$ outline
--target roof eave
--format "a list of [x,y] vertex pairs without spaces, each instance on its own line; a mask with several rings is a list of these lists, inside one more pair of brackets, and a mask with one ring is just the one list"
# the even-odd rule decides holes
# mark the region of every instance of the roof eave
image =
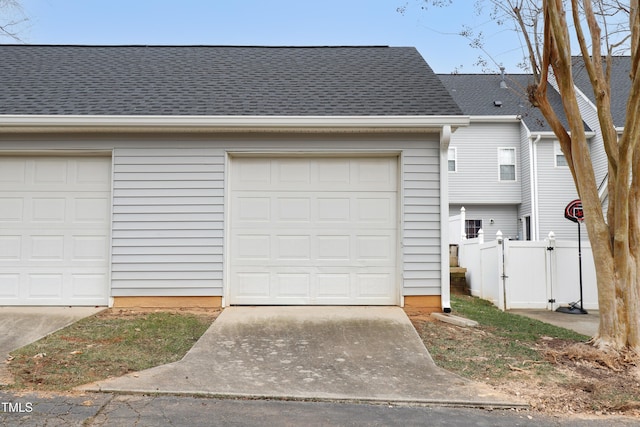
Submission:
[[243,132],[248,131],[293,132],[297,131],[306,132],[400,131],[419,132],[440,132],[443,126],[449,126],[453,129],[462,126],[468,126],[470,120],[468,116],[355,116],[172,116],[68,115],[0,115],[0,133],[95,132]]
[[509,123],[516,122],[522,120],[521,115],[471,115],[470,118],[471,122],[476,123]]

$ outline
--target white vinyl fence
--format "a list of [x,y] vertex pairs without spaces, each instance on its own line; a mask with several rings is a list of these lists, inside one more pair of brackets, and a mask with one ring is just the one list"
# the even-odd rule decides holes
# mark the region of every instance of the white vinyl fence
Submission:
[[[559,241],[554,239],[552,232],[546,241],[512,241],[500,238],[499,233],[495,240],[484,243],[482,234],[478,239],[461,240],[458,247],[460,266],[467,269],[466,281],[473,295],[490,301],[502,310],[523,308],[552,310],[580,300],[580,273],[577,241]],[[589,242],[582,242],[582,302],[585,309],[598,309],[595,269],[591,248]]]

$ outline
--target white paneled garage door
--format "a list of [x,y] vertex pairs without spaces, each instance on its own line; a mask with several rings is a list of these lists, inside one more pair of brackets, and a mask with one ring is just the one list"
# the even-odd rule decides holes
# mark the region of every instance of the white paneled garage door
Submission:
[[110,182],[111,159],[98,157],[8,157],[0,157],[0,305],[104,305],[108,303],[108,277]]
[[234,157],[231,161],[230,255],[229,290],[230,304],[396,305],[398,301],[396,264],[397,230],[397,158],[376,157],[366,158],[266,158]]

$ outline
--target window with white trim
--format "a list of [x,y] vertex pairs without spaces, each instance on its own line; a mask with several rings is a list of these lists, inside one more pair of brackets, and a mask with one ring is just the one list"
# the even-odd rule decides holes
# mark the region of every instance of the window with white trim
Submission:
[[499,181],[516,181],[516,152],[515,148],[498,148],[499,177]]
[[456,172],[457,170],[457,149],[454,147],[450,147],[448,150],[448,171],[451,172]]
[[566,158],[563,153],[561,149],[560,145],[558,141],[554,141],[554,155],[555,167],[567,167],[568,165]]
[[482,228],[482,220],[466,219],[465,222],[465,230],[466,238],[469,239],[477,238],[479,230]]

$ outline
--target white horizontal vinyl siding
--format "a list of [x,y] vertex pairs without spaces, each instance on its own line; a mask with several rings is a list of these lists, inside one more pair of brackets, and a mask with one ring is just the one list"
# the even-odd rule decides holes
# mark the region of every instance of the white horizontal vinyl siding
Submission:
[[[599,191],[606,190],[608,169],[608,159],[604,147],[604,143],[596,108],[588,99],[585,95],[579,93],[577,97],[579,107],[584,121],[595,133],[589,142],[591,160],[594,170],[596,183],[599,187]],[[608,207],[608,196],[602,200],[602,205],[603,213],[606,219]]]
[[[456,172],[449,172],[449,197],[450,203],[463,205],[470,204],[513,204],[521,202],[521,144],[520,123],[480,123],[472,120],[471,126],[464,128],[459,128],[452,134],[450,147],[456,148],[457,159]],[[516,156],[516,181],[499,181],[498,148],[514,148]]]
[[419,149],[406,149],[403,153],[403,172],[402,181],[404,198],[403,261],[403,295],[441,295],[441,284],[440,225],[439,168],[439,147],[434,143],[427,148]]
[[[484,233],[485,241],[495,240],[497,231],[502,231],[503,237],[512,240],[520,239],[521,231],[520,222],[518,218],[518,205],[465,205],[465,216],[466,220],[482,220],[482,229]],[[460,205],[450,205],[450,213],[459,212],[461,207]],[[490,221],[493,220],[493,225]]]
[[605,150],[599,121],[596,108],[588,99],[585,95],[580,93],[577,97],[578,104],[583,120],[595,134],[590,141],[590,153],[596,179],[596,184],[600,185],[603,181],[608,171],[608,162]]
[[172,149],[166,148],[145,148],[135,149],[119,148],[114,151],[113,222],[112,241],[112,296],[221,296],[223,275],[224,183],[224,151],[219,149],[191,148]]
[[569,168],[565,166],[555,167],[554,141],[550,139],[543,139],[537,145],[538,187],[540,239],[545,239],[550,231],[554,232],[558,240],[577,240],[577,225],[564,217],[564,210],[568,203],[578,198],[574,183]]
[[532,198],[531,165],[530,147],[532,143],[530,135],[526,126],[522,125],[520,128],[520,177],[522,196],[522,202],[519,211],[519,217],[529,216],[532,215]]

